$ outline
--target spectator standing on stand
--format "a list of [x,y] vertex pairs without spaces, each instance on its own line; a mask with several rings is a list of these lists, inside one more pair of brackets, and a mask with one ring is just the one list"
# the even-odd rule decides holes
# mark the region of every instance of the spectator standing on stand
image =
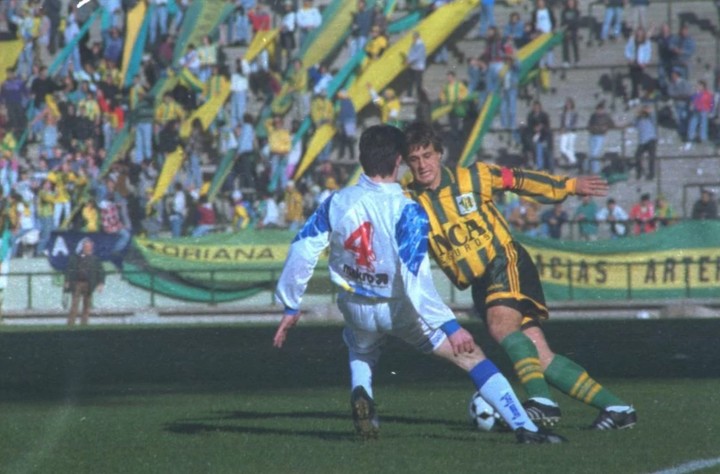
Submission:
[[589,153],[588,160],[584,163],[581,166],[585,172],[590,172],[597,175],[600,171],[601,160],[604,153],[604,142],[606,133],[612,128],[616,128],[612,118],[605,108],[605,102],[601,101],[596,105],[595,110],[590,116],[587,128],[590,135],[589,140]]
[[631,81],[631,100],[629,104],[631,105],[639,100],[640,92],[640,86],[647,90],[650,79],[645,71],[652,58],[652,43],[643,28],[637,28],[632,36],[625,45],[625,57],[629,66],[629,73]]
[[296,23],[296,13],[293,8],[293,2],[289,0],[284,1],[284,14],[281,21],[280,28],[280,44],[281,52],[279,60],[280,64],[280,70],[283,71],[289,66],[293,53],[296,47],[295,35]]
[[[519,62],[515,58],[510,56],[505,59],[507,65],[507,69],[502,81],[500,90],[501,92],[500,115],[501,126],[510,132],[509,143],[520,144],[520,138],[517,126],[517,106],[518,90],[520,82],[519,71]],[[485,99],[488,91],[484,89],[481,93],[479,104],[484,104]]]
[[480,38],[484,38],[486,34],[489,27],[495,27],[496,25],[494,14],[495,0],[482,0],[481,5],[478,34]]
[[294,181],[290,180],[287,184],[285,191],[284,201],[285,205],[285,222],[291,232],[297,232],[301,227],[303,220],[303,199],[302,195],[296,188]]
[[552,133],[549,115],[543,110],[542,105],[539,100],[535,100],[527,117],[526,142],[527,140],[526,148],[530,153],[534,153],[535,163],[535,169],[541,171],[546,170],[552,173],[554,169],[554,161],[551,155],[552,151]]
[[707,87],[707,83],[703,80],[699,80],[695,94],[691,97],[690,106],[690,117],[688,125],[687,140],[683,148],[686,151],[692,149],[692,143],[695,139],[699,130],[699,136],[700,142],[705,143],[708,139],[708,122],[710,113],[713,107],[713,96]]
[[247,107],[247,97],[249,82],[241,59],[237,59],[235,65],[235,70],[231,76],[231,107],[230,122],[233,129],[241,124]]
[[647,154],[648,160],[646,179],[650,180],[654,179],[657,144],[658,133],[654,115],[649,105],[644,105],[640,110],[634,122],[634,126],[638,134],[638,143],[634,158],[634,165],[636,172],[636,179],[641,179],[644,169],[643,170],[642,159],[643,155]]
[[415,92],[419,94],[419,92],[423,86],[423,75],[426,68],[427,53],[425,45],[418,31],[413,31],[413,42],[405,60],[411,75],[411,85],[406,96],[412,97]]
[[510,15],[508,22],[503,29],[503,37],[512,40],[515,49],[519,49],[522,45],[523,38],[525,35],[525,25],[518,12],[513,11]]
[[648,22],[647,11],[651,0],[629,0],[632,8],[632,26],[634,29],[639,28],[643,28],[648,29],[649,25]]
[[688,24],[681,24],[677,35],[673,35],[670,39],[669,45],[670,49],[672,65],[675,68],[679,68],[684,78],[688,79],[690,74],[690,67],[693,56],[695,52],[696,46],[695,40],[690,36]]
[[660,27],[658,33],[651,38],[657,43],[658,61],[658,81],[660,89],[664,92],[666,92],[672,69],[672,61],[673,55],[671,51],[671,47],[672,33],[670,27],[667,23],[663,23]]
[[366,1],[364,0],[359,0],[357,3],[357,10],[353,16],[351,34],[351,38],[349,42],[349,56],[352,57],[359,51],[363,50],[368,40],[373,23],[373,11],[367,8]]
[[606,8],[601,32],[600,41],[601,44],[609,39],[614,40],[619,37],[621,33],[622,21],[624,6],[627,0],[604,0]]
[[678,70],[673,68],[670,77],[670,81],[666,88],[668,97],[672,100],[677,131],[682,140],[686,141],[689,121],[689,102],[694,92],[691,83],[686,79],[682,77],[682,73]]
[[561,27],[565,28],[565,34],[563,37],[562,54],[563,58],[563,67],[570,67],[570,50],[572,49],[574,58],[573,65],[577,65],[579,61],[578,32],[580,25],[581,14],[577,4],[577,0],[566,0],[563,10],[561,11],[560,20]]
[[300,47],[303,47],[307,37],[312,31],[320,26],[322,22],[322,17],[318,8],[314,6],[312,0],[303,0],[303,6],[297,11],[296,18],[296,25],[300,32],[299,41]]
[[170,221],[171,233],[172,237],[180,237],[183,233],[183,227],[187,213],[188,215],[187,201],[183,186],[180,182],[176,182],[175,187],[175,191],[171,197],[169,223]]
[[357,132],[357,116],[355,108],[347,93],[344,89],[339,91],[337,95],[339,105],[336,119],[338,132],[337,136],[338,144],[338,159],[344,159],[346,148],[349,152],[350,160],[355,160],[355,147]]
[[105,273],[101,261],[94,253],[94,242],[89,238],[83,238],[79,244],[79,251],[69,257],[68,265],[65,275],[64,287],[72,296],[69,316],[67,322],[68,326],[74,326],[77,317],[80,303],[82,300],[81,325],[88,324],[90,310],[92,303],[92,296],[95,291],[102,292],[105,284]]
[[575,101],[568,96],[563,107],[560,118],[560,144],[559,142],[560,153],[566,158],[569,165],[574,166],[577,161],[575,153],[576,131],[578,120],[578,114],[575,108]]
[[465,101],[468,95],[467,87],[461,82],[456,79],[456,75],[454,71],[448,71],[446,75],[447,81],[440,93],[440,102],[445,105],[450,105],[451,107],[448,117],[450,128],[450,133],[455,139],[459,139],[462,134],[461,122],[467,114],[467,104]]

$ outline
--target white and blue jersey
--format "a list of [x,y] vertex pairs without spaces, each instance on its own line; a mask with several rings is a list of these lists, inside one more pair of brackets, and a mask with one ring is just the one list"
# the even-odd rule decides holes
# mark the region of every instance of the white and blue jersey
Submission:
[[[284,305],[288,314],[299,311],[302,298],[320,255],[329,246],[329,268],[331,280],[348,294],[353,301],[374,304],[386,302],[398,310],[402,309],[411,318],[422,318],[425,327],[432,331],[440,329],[449,334],[458,327],[452,312],[442,301],[433,284],[428,255],[428,217],[422,207],[405,196],[400,185],[396,183],[376,183],[363,174],[358,183],[333,194],[321,204],[294,239],[277,286],[276,296]],[[394,319],[397,311],[392,309],[387,316]],[[396,326],[391,320],[380,325]],[[383,332],[390,332],[388,327],[378,327]]]

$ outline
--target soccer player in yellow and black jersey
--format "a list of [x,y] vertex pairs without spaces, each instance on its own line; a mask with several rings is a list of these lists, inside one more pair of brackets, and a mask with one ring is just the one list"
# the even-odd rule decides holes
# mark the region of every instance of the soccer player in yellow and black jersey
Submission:
[[534,421],[550,427],[560,420],[560,411],[549,390],[548,383],[574,398],[602,410],[590,428],[602,430],[629,428],[636,423],[635,409],[592,379],[582,367],[564,356],[552,352],[546,340],[540,322],[548,317],[548,310],[537,270],[529,254],[513,237],[507,222],[492,200],[493,193],[500,190],[511,191],[543,203],[560,202],[570,195],[604,196],[609,187],[602,178],[594,176],[572,178],[478,162],[468,168],[451,169],[442,165],[443,146],[440,138],[428,123],[414,122],[405,129],[409,150],[407,162],[414,178],[407,189],[429,214],[430,230],[429,243],[434,258],[454,285],[460,289],[471,287],[474,308],[485,321],[491,336],[501,344],[513,363],[516,374],[528,393],[525,409]]

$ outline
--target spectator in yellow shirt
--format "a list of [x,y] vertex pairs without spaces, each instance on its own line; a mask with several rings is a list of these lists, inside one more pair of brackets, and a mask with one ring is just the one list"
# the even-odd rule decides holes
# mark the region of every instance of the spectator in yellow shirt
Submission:
[[282,116],[277,115],[272,118],[267,120],[265,124],[267,129],[268,137],[268,143],[270,158],[270,181],[268,185],[268,191],[272,193],[279,188],[285,188],[288,178],[285,172],[288,161],[288,155],[292,146],[292,138],[289,131],[285,126]]
[[384,52],[387,48],[389,44],[387,37],[382,32],[380,26],[372,26],[370,38],[365,47],[367,58],[371,61],[378,59]]
[[296,188],[294,182],[289,180],[285,189],[285,196],[284,200],[285,204],[285,220],[289,230],[294,232],[298,231],[301,226],[304,219],[303,212],[303,196]]
[[[331,100],[327,98],[325,91],[323,90],[322,92],[316,95],[311,104],[310,116],[315,130],[326,124],[333,124],[335,117],[335,111],[334,106]],[[318,162],[326,162],[329,158],[332,148],[332,141],[329,141],[317,157]]]
[[63,218],[67,220],[70,216],[71,212],[71,192],[76,188],[86,185],[88,181],[84,174],[77,174],[72,171],[69,163],[66,161],[60,165],[60,169],[53,170],[48,175],[47,179],[55,185],[55,198],[53,216],[53,224],[56,229],[60,227]]
[[232,226],[235,231],[247,228],[251,222],[251,217],[246,204],[243,200],[242,192],[237,190],[232,192],[233,208],[233,213]]
[[449,114],[449,122],[451,134],[457,137],[460,137],[460,120],[466,116],[467,112],[467,108],[466,99],[468,95],[468,90],[464,83],[457,80],[454,71],[448,71],[447,76],[447,81],[440,93],[440,100],[442,104],[451,106],[451,110]]
[[81,212],[81,216],[83,221],[83,225],[81,230],[84,232],[100,232],[100,213],[96,203],[94,199],[90,199],[83,207]]
[[327,98],[326,94],[323,92],[316,95],[313,100],[311,105],[310,116],[313,124],[316,129],[325,124],[333,123],[335,116],[335,112],[333,104],[331,100]]
[[295,59],[292,64],[292,68],[289,74],[288,81],[290,87],[290,91],[293,96],[296,118],[300,120],[304,119],[310,112],[310,94],[308,88],[308,74],[300,59]]
[[380,109],[382,123],[399,127],[401,126],[400,116],[401,104],[394,90],[390,88],[386,89],[381,97],[369,84],[367,85],[371,95],[373,103]]
[[185,112],[182,108],[173,98],[171,92],[165,92],[162,103],[156,108],[155,119],[156,124],[162,126],[173,120],[182,120],[185,116]]
[[99,123],[101,116],[101,111],[99,105],[93,96],[89,95],[79,101],[77,107],[78,115],[82,116],[88,119],[95,124]]
[[207,101],[213,97],[220,94],[223,78],[217,65],[213,65],[211,69],[211,73],[208,79],[206,80],[203,93],[204,100]]

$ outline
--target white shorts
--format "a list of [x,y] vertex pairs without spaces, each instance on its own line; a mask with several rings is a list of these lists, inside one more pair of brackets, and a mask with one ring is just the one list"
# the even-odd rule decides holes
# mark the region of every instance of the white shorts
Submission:
[[360,354],[370,354],[379,349],[388,334],[400,338],[423,353],[431,353],[447,338],[442,330],[430,328],[418,314],[412,305],[407,299],[397,300],[376,300],[346,292],[341,292],[338,298],[337,305],[343,315],[346,324],[343,334],[344,341],[350,350]]

